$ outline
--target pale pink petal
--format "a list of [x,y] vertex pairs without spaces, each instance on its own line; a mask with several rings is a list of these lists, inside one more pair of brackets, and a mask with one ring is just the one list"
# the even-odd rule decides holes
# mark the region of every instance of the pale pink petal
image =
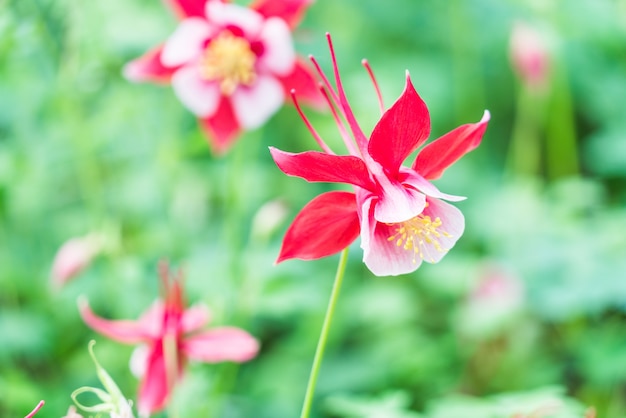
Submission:
[[202,79],[198,67],[194,65],[190,65],[182,68],[175,72],[172,78],[172,86],[179,100],[193,113],[199,117],[208,117],[215,113],[220,102],[221,96],[221,92],[218,84],[213,82],[208,82]]
[[145,344],[141,344],[134,349],[131,355],[129,362],[129,367],[131,372],[134,376],[138,378],[142,378],[146,372],[149,353],[149,347]]
[[414,256],[411,251],[400,249],[394,244],[389,242],[388,238],[393,235],[393,230],[385,224],[375,221],[371,207],[375,202],[375,196],[362,193],[357,193],[358,199],[362,202],[361,207],[361,247],[364,251],[363,256],[363,261],[370,271],[378,276],[384,276],[405,274],[415,270],[420,266],[422,259]]
[[95,315],[91,309],[86,299],[81,298],[79,301],[79,312],[85,323],[94,330],[112,339],[123,343],[132,344],[148,341],[154,338],[155,332],[161,325],[162,315],[158,315],[163,309],[157,304],[153,305],[138,321],[124,320],[108,320]]
[[226,361],[242,362],[247,361],[255,357],[259,349],[259,345],[256,339],[246,332],[240,329],[232,327],[224,327],[220,328],[216,328],[189,338],[183,341],[181,351],[191,359],[204,362],[212,363]]
[[51,271],[51,277],[53,284],[58,287],[62,286],[69,280],[73,278],[77,275],[88,265],[99,250],[98,242],[91,236],[79,237],[70,239],[61,246],[55,255]]
[[428,196],[440,199],[444,199],[450,201],[461,201],[466,199],[466,197],[447,194],[442,192],[434,185],[414,171],[403,167],[400,170],[402,179],[401,180],[402,184],[408,185],[418,190]]
[[424,253],[423,257],[425,262],[434,263],[439,262],[445,255],[455,244],[464,232],[464,217],[460,210],[453,206],[441,200],[428,198],[429,204],[422,214],[429,216],[434,220],[439,217],[443,224],[437,229],[441,232],[446,232],[437,239],[440,249],[433,243],[426,243],[424,249]]
[[381,185],[381,190],[378,196],[379,200],[374,207],[374,217],[378,222],[393,223],[404,221],[413,218],[423,211],[425,204],[426,196],[413,188],[408,188],[401,184],[395,181],[388,181],[386,185]]
[[246,37],[253,39],[257,37],[261,29],[263,21],[263,17],[258,13],[246,7],[234,4],[226,4],[215,1],[208,1],[206,5],[206,15],[209,22],[221,27],[235,26],[239,28],[245,33]]
[[174,32],[165,43],[161,55],[161,62],[166,66],[173,67],[185,64],[198,58],[202,51],[205,42],[211,36],[212,28],[204,19],[194,17],[183,20]]
[[249,87],[240,87],[231,95],[231,101],[235,115],[243,128],[250,129],[257,128],[270,118],[282,105],[284,101],[284,95],[282,87],[279,81],[272,77],[266,76],[259,76],[254,84]]
[[197,304],[185,310],[182,316],[181,321],[181,325],[183,333],[187,333],[195,331],[203,327],[210,319],[210,314],[209,310],[207,306],[203,304]]
[[276,18],[268,18],[265,22],[258,39],[264,44],[264,53],[259,57],[258,64],[262,70],[271,72],[279,76],[286,76],[292,72],[294,68],[296,56],[290,31],[288,26],[282,19]]

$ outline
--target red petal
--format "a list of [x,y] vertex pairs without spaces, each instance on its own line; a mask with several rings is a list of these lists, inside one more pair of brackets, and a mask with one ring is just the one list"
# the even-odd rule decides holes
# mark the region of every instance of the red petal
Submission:
[[420,151],[413,165],[413,169],[425,178],[430,180],[439,178],[446,169],[468,152],[473,150],[479,145],[487,127],[491,115],[486,110],[480,122],[473,124],[467,124],[459,127],[441,137],[429,144]]
[[[157,343],[150,347],[150,352],[147,361],[146,373],[142,377],[137,397],[138,409],[140,416],[148,416],[163,409],[167,402],[170,390],[169,386],[163,347],[163,343],[160,339]],[[182,366],[177,372],[182,373]]]
[[240,329],[232,327],[222,327],[213,329],[203,333],[195,335],[183,341],[182,351],[191,359],[211,363],[226,361],[242,362],[247,361],[256,356],[259,348],[258,342],[248,333]]
[[164,45],[160,45],[144,54],[144,55],[126,64],[123,70],[124,76],[128,79],[135,82],[148,81],[159,83],[169,83],[171,76],[177,68],[171,68],[163,66],[160,59],[160,55]]
[[407,73],[406,83],[404,91],[395,103],[384,114],[373,130],[368,147],[370,155],[385,168],[389,171],[392,176],[396,175],[400,166],[405,159],[427,139],[430,132],[430,122],[429,113],[426,105],[415,90]]
[[299,24],[306,9],[312,2],[312,0],[255,0],[250,6],[251,9],[255,10],[267,18],[273,16],[281,18],[292,28],[293,28]]
[[176,14],[182,19],[193,16],[200,17],[205,17],[205,6],[208,0],[165,0],[165,3],[169,5]]
[[237,138],[241,130],[239,123],[235,116],[231,105],[228,99],[223,98],[216,112],[211,116],[199,120],[202,128],[206,134],[208,142],[213,152],[217,155],[222,155],[229,149]]
[[319,89],[317,81],[313,73],[307,64],[298,58],[293,71],[290,75],[280,78],[281,84],[283,85],[286,95],[290,95],[291,88],[295,90],[296,97],[298,100],[306,103],[313,107],[321,109],[325,107],[326,102]]
[[321,258],[338,252],[350,245],[358,237],[360,229],[355,197],[353,193],[338,191],[323,193],[312,200],[302,209],[288,229],[286,233],[277,263],[288,259],[295,258],[306,260]]
[[155,330],[161,326],[163,308],[161,304],[154,304],[138,321],[124,320],[108,320],[100,317],[94,314],[86,300],[80,298],[79,303],[79,311],[82,318],[86,324],[94,330],[114,340],[124,343],[131,344],[135,344],[149,340],[155,337]]
[[369,176],[369,173],[365,164],[361,159],[355,156],[341,156],[311,151],[296,154],[285,152],[270,146],[270,151],[275,162],[280,169],[288,175],[293,176],[300,177],[310,182],[331,182],[346,183],[358,186],[372,191],[375,187]]

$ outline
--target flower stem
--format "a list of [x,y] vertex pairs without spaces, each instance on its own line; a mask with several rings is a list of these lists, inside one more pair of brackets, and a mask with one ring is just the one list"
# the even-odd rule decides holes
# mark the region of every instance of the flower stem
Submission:
[[331,323],[334,313],[344,275],[347,262],[348,248],[342,251],[337,269],[334,283],[317,346],[310,374],[300,418],[308,418],[309,416],[316,384],[328,336]]

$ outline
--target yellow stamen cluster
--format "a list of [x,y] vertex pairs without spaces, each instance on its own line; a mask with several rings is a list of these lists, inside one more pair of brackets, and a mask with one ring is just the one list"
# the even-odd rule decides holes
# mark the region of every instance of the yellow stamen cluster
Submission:
[[232,94],[239,85],[249,85],[253,84],[256,78],[254,67],[256,60],[256,55],[251,49],[250,44],[246,39],[232,35],[229,31],[224,31],[209,43],[205,50],[200,63],[200,69],[202,77],[211,81],[215,80],[219,81],[220,87],[223,94],[228,96]]
[[[441,219],[437,217],[433,220],[429,215],[420,214],[419,215],[407,221],[391,225],[395,226],[394,234],[388,238],[388,241],[394,241],[397,246],[414,253],[414,257],[413,262],[416,263],[416,257],[419,256],[422,260],[428,252],[427,245],[440,252],[444,252],[449,250],[441,245],[440,238],[444,237],[448,238],[452,237],[449,233],[440,229],[442,225]],[[435,261],[431,256],[430,261]]]

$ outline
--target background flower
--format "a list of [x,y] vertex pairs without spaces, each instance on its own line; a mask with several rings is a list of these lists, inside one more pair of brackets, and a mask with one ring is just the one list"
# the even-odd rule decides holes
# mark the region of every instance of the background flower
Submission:
[[321,99],[313,77],[301,60],[296,56],[291,33],[309,4],[310,0],[260,0],[247,7],[216,0],[201,0],[185,1],[174,0],[169,1],[181,18],[179,26],[165,43],[126,66],[125,75],[132,80],[166,81],[171,83],[176,94],[182,103],[198,117],[213,150],[218,153],[226,151],[242,129],[246,130],[258,128],[281,107],[289,90],[295,88],[304,100],[313,103],[319,103]]

